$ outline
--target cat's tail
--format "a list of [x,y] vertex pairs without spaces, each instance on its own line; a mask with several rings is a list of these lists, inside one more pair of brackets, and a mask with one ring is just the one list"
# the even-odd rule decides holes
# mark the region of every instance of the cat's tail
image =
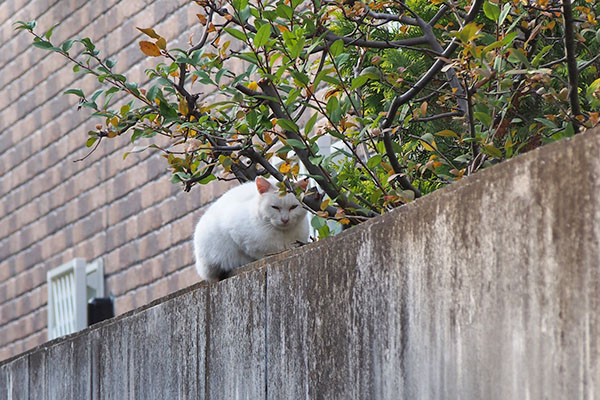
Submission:
[[227,278],[231,275],[231,271],[224,270],[217,264],[206,263],[199,254],[196,254],[196,265],[195,263],[196,270],[201,279],[211,282],[216,282]]

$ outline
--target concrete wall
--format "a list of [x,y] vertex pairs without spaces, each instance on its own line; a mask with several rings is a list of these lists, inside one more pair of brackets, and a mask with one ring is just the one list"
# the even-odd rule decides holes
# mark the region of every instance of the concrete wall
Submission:
[[165,163],[150,152],[131,155],[123,162],[123,154],[131,145],[125,137],[106,141],[85,161],[73,162],[89,153],[84,144],[88,133],[98,122],[87,110],[76,111],[76,97],[61,94],[69,88],[83,88],[90,92],[96,83],[92,78],[73,74],[71,67],[63,58],[32,47],[32,37],[25,32],[14,30],[16,20],[37,20],[40,34],[59,22],[52,39],[59,43],[69,38],[89,36],[96,41],[101,54],[118,60],[116,70],[139,82],[145,82],[144,70],[154,63],[142,54],[137,46],[142,34],[135,27],[154,27],[172,46],[186,48],[190,35],[199,38],[202,29],[195,15],[201,8],[189,0],[159,1],[152,0],[102,1],[76,0],[0,0],[0,157],[0,360],[22,352],[46,341],[47,304],[46,272],[76,257],[90,260],[102,256],[106,270],[106,287],[116,298],[116,311],[120,314],[196,282],[190,239],[195,222],[200,215],[194,211],[223,191],[216,185],[194,190],[190,196],[169,182]]
[[0,364],[0,398],[71,399],[301,399],[600,399],[600,159],[600,131],[548,146],[486,170],[417,201],[329,239],[255,263],[236,276],[216,284],[200,284],[82,333],[43,345],[33,351]]

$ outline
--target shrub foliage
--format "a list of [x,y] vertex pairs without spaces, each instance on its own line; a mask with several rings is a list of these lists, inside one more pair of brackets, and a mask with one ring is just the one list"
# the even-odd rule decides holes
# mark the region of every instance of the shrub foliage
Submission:
[[80,107],[89,108],[101,121],[89,134],[86,146],[96,148],[101,141],[127,135],[133,146],[130,152],[154,149],[163,153],[175,183],[181,183],[184,190],[218,179],[252,180],[259,175],[271,175],[292,190],[291,182],[308,175],[319,188],[298,194],[317,217],[314,221],[322,237],[330,232],[323,218],[351,225],[389,210],[500,161],[598,125],[600,98],[600,32],[597,18],[600,4],[594,0],[407,0],[384,1],[332,0],[201,0],[197,2],[198,33],[187,49],[175,48],[152,27],[138,27],[143,36],[138,48],[147,56],[158,60],[155,67],[147,70],[148,83],[131,82],[112,59],[103,57],[89,37],[52,43],[52,29],[42,35],[35,32],[35,22],[19,22],[17,27],[33,34],[33,45],[69,58],[76,73],[93,75],[103,86],[92,94],[73,88],[65,92],[80,97]]

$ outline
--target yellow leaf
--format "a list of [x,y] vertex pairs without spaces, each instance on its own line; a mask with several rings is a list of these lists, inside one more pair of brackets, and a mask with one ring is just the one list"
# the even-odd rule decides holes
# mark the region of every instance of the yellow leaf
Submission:
[[178,106],[178,110],[183,116],[187,116],[188,112],[188,107],[187,102],[186,100],[182,98],[179,102]]
[[161,37],[151,28],[141,28],[137,27],[136,29],[137,29],[148,36],[154,39],[158,39]]
[[157,47],[162,50],[165,50],[166,48],[167,42],[165,41],[167,40],[162,37],[160,37],[156,42]]
[[350,220],[346,218],[342,218],[344,219],[339,220],[340,223],[344,225],[346,225],[350,224]]
[[111,124],[116,127],[118,125],[119,121],[118,117],[114,116],[116,117],[113,117],[110,121]]
[[320,208],[323,212],[328,206],[330,202],[330,199],[326,199],[321,203]]
[[299,172],[299,166],[298,164],[294,164],[294,166],[293,166],[291,171],[294,177],[297,177]]
[[291,169],[290,165],[287,163],[282,163],[279,169],[280,172],[284,174],[289,172]]
[[160,56],[161,54],[159,47],[155,44],[151,42],[145,41],[140,41],[139,44],[141,50],[145,55],[154,57],[156,56]]
[[221,52],[223,53],[227,50],[231,43],[231,40],[230,42],[229,40],[224,43],[223,44],[221,48]]
[[459,136],[454,131],[447,129],[446,129],[439,132],[435,133],[435,135],[440,136],[450,137],[454,137],[458,138]]
[[255,81],[253,81],[248,84],[248,88],[252,90],[257,90],[258,86],[258,83]]
[[264,140],[267,145],[269,145],[273,142],[273,138],[267,133],[265,133],[264,136]]
[[431,145],[428,143],[422,140],[420,140],[421,145],[425,148],[425,150],[433,152],[437,148],[436,145],[435,141],[433,141],[432,140]]

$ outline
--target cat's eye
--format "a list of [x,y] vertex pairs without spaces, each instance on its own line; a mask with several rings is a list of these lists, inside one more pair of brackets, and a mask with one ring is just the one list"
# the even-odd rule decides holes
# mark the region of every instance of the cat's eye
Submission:
[[290,210],[292,210],[298,207],[296,206],[298,205],[294,205],[290,207]]
[[279,211],[280,209],[280,207],[276,206],[271,206],[272,208]]

